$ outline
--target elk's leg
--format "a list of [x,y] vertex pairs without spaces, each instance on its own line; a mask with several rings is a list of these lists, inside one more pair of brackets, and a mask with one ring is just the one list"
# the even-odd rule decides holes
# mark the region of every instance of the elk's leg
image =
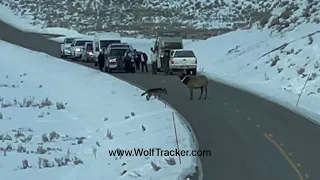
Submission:
[[193,98],[193,90],[194,89],[190,88],[190,100],[194,99]]
[[201,92],[199,97],[199,101],[201,99],[203,92],[203,87],[200,88]]
[[204,98],[206,101],[207,97],[207,86],[204,87],[205,91],[205,98]]

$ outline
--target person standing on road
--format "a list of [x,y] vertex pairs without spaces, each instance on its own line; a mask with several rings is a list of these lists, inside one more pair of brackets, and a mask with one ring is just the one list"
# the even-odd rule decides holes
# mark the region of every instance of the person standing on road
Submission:
[[148,71],[147,63],[148,59],[148,58],[146,54],[147,53],[142,52],[140,53],[141,63],[141,68],[143,73],[145,69],[146,71],[147,73]]
[[134,61],[136,66],[136,70],[140,70],[140,66],[141,60],[140,55],[136,50],[135,48],[134,53]]
[[169,64],[170,54],[170,50],[165,50],[163,60],[163,66],[164,74],[167,75],[169,74],[170,69]]
[[157,67],[156,54],[155,50],[151,47],[150,59],[152,64],[152,74],[157,74]]
[[105,58],[104,51],[100,51],[98,58],[98,61],[99,69],[102,73],[103,71],[103,70],[105,62]]

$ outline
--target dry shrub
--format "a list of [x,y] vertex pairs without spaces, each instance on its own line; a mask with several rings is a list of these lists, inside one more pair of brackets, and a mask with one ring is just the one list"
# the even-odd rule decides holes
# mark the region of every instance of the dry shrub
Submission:
[[157,165],[152,161],[151,160],[151,165],[154,171],[158,171],[162,168],[161,167]]
[[305,72],[305,68],[301,68],[297,69],[298,76],[299,75],[300,75],[304,73]]
[[319,17],[315,17],[312,21],[315,23],[319,24],[320,22],[320,18]]
[[170,157],[169,159],[165,159],[165,161],[166,161],[168,165],[172,166],[176,165],[176,162],[174,158]]
[[113,134],[112,136],[111,130],[107,129],[107,132],[106,137],[111,140],[112,138],[113,140]]

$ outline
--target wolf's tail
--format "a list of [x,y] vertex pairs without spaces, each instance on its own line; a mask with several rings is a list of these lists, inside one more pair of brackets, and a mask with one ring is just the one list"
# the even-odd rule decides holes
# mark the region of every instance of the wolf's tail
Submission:
[[141,94],[141,97],[145,95],[146,93],[147,95],[147,91],[145,91],[145,92]]

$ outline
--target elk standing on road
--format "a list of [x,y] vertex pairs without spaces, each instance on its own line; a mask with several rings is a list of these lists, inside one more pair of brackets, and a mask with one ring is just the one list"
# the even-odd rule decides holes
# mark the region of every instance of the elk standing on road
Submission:
[[199,101],[201,99],[203,92],[204,89],[205,91],[205,95],[204,99],[208,98],[207,97],[207,91],[208,81],[207,77],[203,75],[193,76],[187,76],[186,73],[182,72],[179,72],[178,75],[182,83],[186,85],[190,90],[190,100],[194,99],[193,98],[193,89],[200,89],[201,91],[201,93],[199,97]]

